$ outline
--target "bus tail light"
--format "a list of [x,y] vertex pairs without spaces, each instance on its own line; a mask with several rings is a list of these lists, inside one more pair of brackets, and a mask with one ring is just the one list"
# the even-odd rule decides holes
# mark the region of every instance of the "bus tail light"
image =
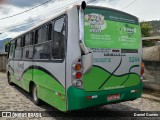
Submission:
[[141,69],[141,75],[145,74],[144,73],[144,69]]
[[82,79],[83,75],[83,74],[81,62],[81,58],[77,58],[72,64],[72,85],[75,87],[79,88],[83,88],[83,77]]
[[144,63],[142,61],[141,66],[141,75],[145,74],[144,73]]
[[82,77],[82,73],[81,72],[77,72],[72,75],[77,79],[78,79]]
[[78,87],[82,87],[82,83],[83,85],[82,80],[76,80],[73,82],[74,86]]
[[74,70],[78,71],[81,70],[81,64],[78,63],[78,64],[73,65]]

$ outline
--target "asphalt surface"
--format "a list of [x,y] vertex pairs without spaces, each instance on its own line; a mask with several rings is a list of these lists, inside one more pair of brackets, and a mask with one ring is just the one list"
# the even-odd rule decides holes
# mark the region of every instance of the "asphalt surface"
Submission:
[[[155,97],[150,91],[145,91],[142,98],[137,99],[133,101],[129,101],[115,104],[107,105],[96,107],[92,107],[87,109],[76,111],[72,111],[68,113],[64,113],[59,111],[51,106],[43,102],[40,106],[38,106],[33,103],[29,94],[17,86],[9,86],[7,82],[5,73],[0,73],[0,111],[35,111],[39,112],[43,111],[41,116],[47,116],[49,117],[37,118],[24,118],[27,119],[40,119],[44,120],[45,119],[50,120],[75,119],[75,120],[79,119],[84,120],[82,119],[95,120],[100,119],[105,120],[103,119],[110,120],[114,119],[117,120],[126,120],[124,119],[131,120],[139,120],[137,119],[144,120],[160,120],[160,115],[159,113],[159,117],[133,117],[134,112],[135,113],[144,113],[144,111],[151,111],[155,114],[157,113],[153,111],[160,111],[160,103],[159,99],[155,99],[154,97],[159,98],[160,93],[157,93]],[[7,118],[0,118],[1,119],[9,119]],[[17,118],[20,119],[25,119],[23,118]],[[151,98],[153,97],[154,99]]]

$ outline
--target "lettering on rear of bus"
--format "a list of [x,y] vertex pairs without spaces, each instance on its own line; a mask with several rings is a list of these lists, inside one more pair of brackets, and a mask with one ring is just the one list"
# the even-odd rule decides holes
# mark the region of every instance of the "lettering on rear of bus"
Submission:
[[99,62],[103,63],[107,62],[111,62],[111,58],[94,58],[93,61],[95,63],[101,63]]
[[129,57],[129,62],[140,62],[140,58],[138,57]]

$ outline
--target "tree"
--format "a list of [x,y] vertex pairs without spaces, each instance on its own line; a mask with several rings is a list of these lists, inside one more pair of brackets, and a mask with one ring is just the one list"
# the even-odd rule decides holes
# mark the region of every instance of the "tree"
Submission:
[[140,25],[141,29],[142,37],[149,37],[150,35],[150,31],[152,28],[151,24],[148,22],[141,22]]
[[[142,37],[150,37],[151,36],[150,32],[152,29],[152,27],[150,23],[148,22],[141,22],[140,24]],[[154,44],[154,42],[152,41],[143,41],[143,46],[148,47],[155,45]]]

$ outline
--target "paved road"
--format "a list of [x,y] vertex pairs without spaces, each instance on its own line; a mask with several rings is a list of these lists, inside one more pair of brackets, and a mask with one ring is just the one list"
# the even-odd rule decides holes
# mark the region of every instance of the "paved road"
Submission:
[[[30,95],[20,88],[16,86],[9,86],[7,82],[6,77],[4,73],[0,73],[0,111],[46,111],[46,112],[45,113],[53,117],[47,118],[44,119],[52,119],[57,120],[66,118],[69,119],[73,119],[77,116],[84,116],[82,117],[78,117],[75,119],[83,119],[83,118],[95,120],[96,119],[95,116],[100,116],[103,114],[114,116],[113,115],[124,115],[127,113],[124,111],[160,111],[160,101],[152,100],[153,99],[141,98],[137,99],[137,100],[120,103],[117,104],[107,105],[99,107],[95,107],[79,111],[67,113],[67,114],[60,112],[43,102],[41,106],[36,106],[31,100]],[[160,117],[154,118],[142,118],[141,116],[141,119],[151,120],[152,119],[156,120],[160,120]],[[138,119],[134,117],[132,118],[125,118],[126,119],[132,120],[136,120]],[[111,118],[105,118],[108,120],[113,119]],[[96,112],[94,111],[101,111],[100,113]],[[90,117],[90,118],[88,118],[88,113]],[[101,117],[101,119],[105,119],[103,116],[103,118]],[[124,120],[124,119],[124,117],[120,119]],[[51,113],[47,111],[52,111]],[[91,111],[89,112],[84,112],[86,111]],[[118,120],[118,118],[114,118],[116,119]],[[57,117],[54,116],[59,116]],[[93,118],[92,118],[91,117],[95,117]],[[43,119],[45,118],[40,118]]]

